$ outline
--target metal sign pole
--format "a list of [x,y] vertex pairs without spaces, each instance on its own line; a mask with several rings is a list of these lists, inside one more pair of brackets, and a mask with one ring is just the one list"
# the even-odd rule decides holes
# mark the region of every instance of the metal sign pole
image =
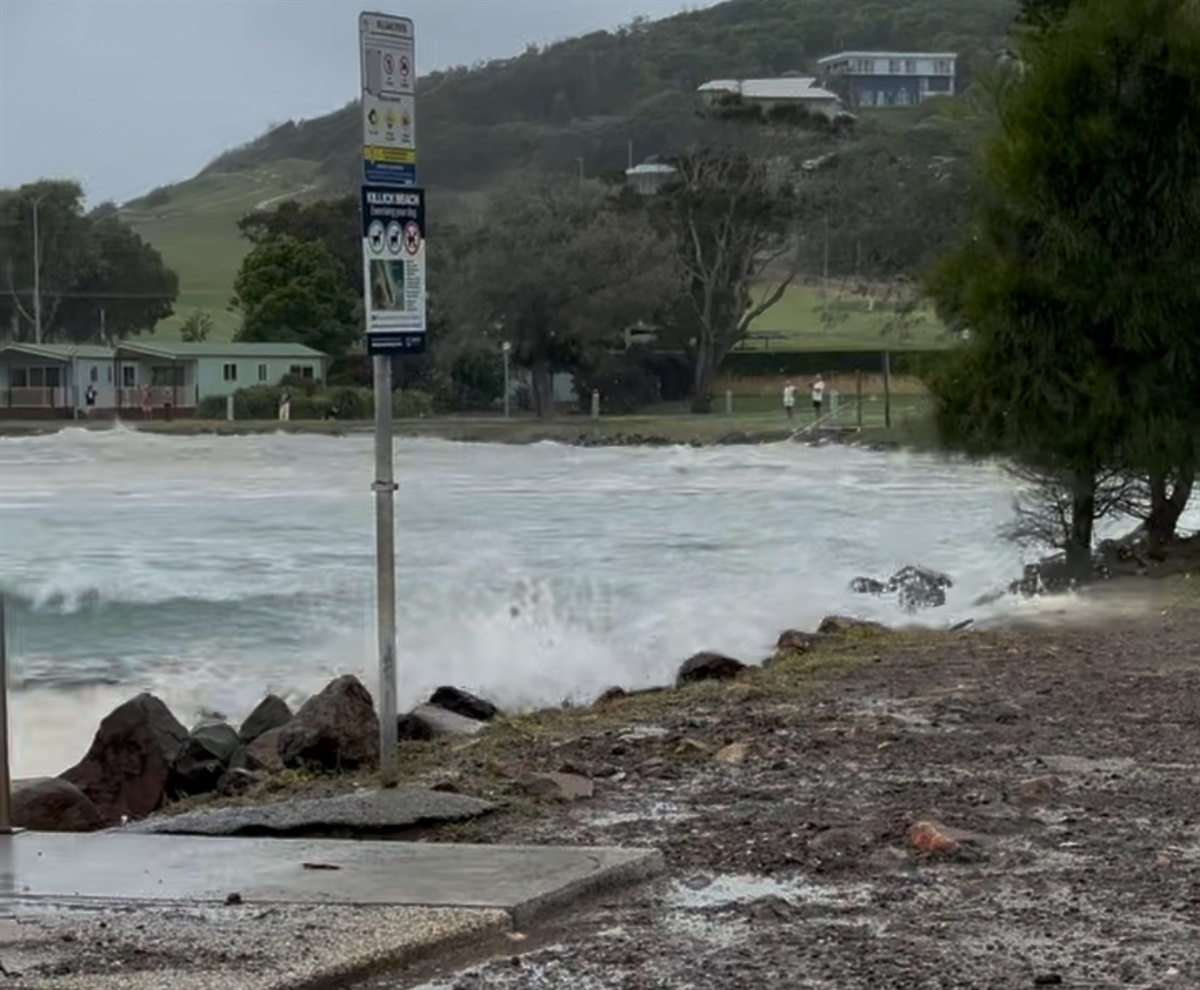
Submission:
[[364,300],[367,351],[373,358],[375,409],[375,478],[377,613],[379,666],[380,782],[383,787],[395,786],[399,778],[395,525],[392,389],[393,355],[423,353],[425,346],[425,220],[423,191],[416,187],[415,102],[415,26],[410,18],[365,11],[359,15],[363,168],[362,213]]
[[396,597],[394,495],[397,487],[394,478],[391,357],[376,355],[373,360],[375,400],[375,479],[377,610],[379,670],[380,748],[380,782],[383,787],[394,787],[398,780],[398,714],[396,652]]
[[7,642],[5,622],[6,600],[4,595],[0,594],[0,835],[8,835],[12,833],[11,807],[11,785],[7,706],[8,687]]

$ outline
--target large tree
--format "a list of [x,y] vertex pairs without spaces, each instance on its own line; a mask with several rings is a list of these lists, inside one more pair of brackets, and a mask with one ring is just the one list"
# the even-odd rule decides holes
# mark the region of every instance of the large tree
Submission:
[[302,343],[331,355],[343,355],[359,337],[358,298],[346,283],[338,261],[324,244],[318,241],[303,241],[285,236],[266,240],[251,250],[244,260],[235,282],[235,304],[244,318],[237,339],[245,341],[282,341]]
[[112,204],[104,204],[89,213],[85,211],[83,189],[75,182],[43,181],[0,192],[0,324],[13,339],[50,342],[118,338],[149,330],[162,318],[170,315],[179,284],[158,253],[125,224]]
[[1159,528],[1175,529],[1167,502],[1178,502],[1196,474],[1196,421],[1200,413],[1200,133],[1200,7],[1191,0],[1078,0],[1056,20],[1020,35],[1017,46],[1019,69],[999,96],[1000,131],[986,144],[977,214],[960,248],[947,257],[930,284],[946,318],[972,329],[972,344],[932,381],[940,424],[950,443],[976,452],[1005,454],[1057,476],[1070,492],[1067,561],[1076,578],[1088,575],[1099,480],[1115,469],[1149,476]]
[[539,415],[548,415],[552,405],[551,374],[554,369],[575,370],[597,349],[620,337],[627,326],[640,319],[651,319],[672,297],[670,251],[642,216],[615,212],[601,189],[560,178],[525,174],[497,188],[487,198],[478,215],[462,232],[463,251],[456,269],[450,319],[462,334],[511,342],[514,363],[531,371],[534,406]]

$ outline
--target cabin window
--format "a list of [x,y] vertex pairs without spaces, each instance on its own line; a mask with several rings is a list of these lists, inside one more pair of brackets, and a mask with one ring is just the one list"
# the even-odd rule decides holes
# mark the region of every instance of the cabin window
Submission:
[[122,365],[122,386],[125,388],[132,388],[136,386],[136,365]]
[[314,369],[312,365],[292,365],[289,370],[290,375],[302,377],[306,379],[314,379]]
[[98,373],[99,369],[94,365],[90,367],[89,380],[93,384],[98,382],[99,377]]
[[226,363],[223,367],[223,380],[226,382],[237,382],[237,366],[233,363]]
[[62,383],[62,370],[57,366],[41,366],[21,367],[11,368],[11,388],[51,388],[60,387]]
[[268,364],[259,364],[257,367],[257,378],[258,382],[263,383],[268,381]]

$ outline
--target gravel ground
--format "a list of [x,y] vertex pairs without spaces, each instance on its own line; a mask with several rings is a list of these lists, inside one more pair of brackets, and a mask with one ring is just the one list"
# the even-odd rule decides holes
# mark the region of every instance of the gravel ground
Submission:
[[[665,880],[512,939],[515,954],[440,976],[412,973],[377,979],[354,990],[517,990],[597,990],[810,988],[814,990],[1005,990],[1039,986],[1196,990],[1200,985],[1200,608],[1177,604],[1109,624],[865,640],[844,651],[850,660],[827,669],[796,659],[795,676],[807,678],[804,690],[784,690],[789,661],[715,690],[706,685],[685,704],[627,706],[632,722],[614,725],[612,714],[575,717],[574,728],[545,738],[532,733],[519,758],[528,770],[570,770],[594,779],[595,797],[522,814],[502,814],[441,838],[481,841],[653,845],[663,849],[671,869]],[[514,755],[499,751],[488,768],[496,779],[514,778]]]

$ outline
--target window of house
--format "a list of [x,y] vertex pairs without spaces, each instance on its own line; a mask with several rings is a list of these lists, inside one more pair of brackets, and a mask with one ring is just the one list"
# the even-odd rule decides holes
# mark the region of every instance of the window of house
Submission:
[[99,370],[97,366],[94,365],[90,367],[89,380],[93,384],[98,382],[99,376]]
[[267,382],[268,378],[268,366],[264,363],[260,363],[257,367],[257,379],[259,383]]
[[306,379],[314,379],[314,368],[310,365],[292,365],[289,369],[289,375],[302,377]]
[[223,380],[226,382],[237,382],[237,368],[236,364],[230,363],[226,363],[223,367]]
[[107,382],[110,386],[113,382],[113,369],[111,365],[108,365],[106,370],[107,374]]
[[952,65],[949,60],[937,60],[935,63],[935,71],[937,74],[948,75],[953,73]]
[[908,59],[904,63],[904,74],[916,74],[917,70],[917,64],[915,60]]
[[122,366],[122,387],[127,388],[132,388],[136,386],[136,365],[131,365],[127,364]]
[[902,64],[900,60],[894,59],[889,60],[889,74],[900,74],[902,70]]
[[183,387],[184,368],[178,366],[164,365],[162,366],[153,366],[151,370],[151,385],[157,387]]
[[29,369],[22,367],[13,367],[10,372],[10,377],[11,387],[16,388],[25,388],[29,387]]
[[29,367],[13,367],[10,372],[11,388],[54,388],[62,386],[62,369],[57,366],[31,366]]

